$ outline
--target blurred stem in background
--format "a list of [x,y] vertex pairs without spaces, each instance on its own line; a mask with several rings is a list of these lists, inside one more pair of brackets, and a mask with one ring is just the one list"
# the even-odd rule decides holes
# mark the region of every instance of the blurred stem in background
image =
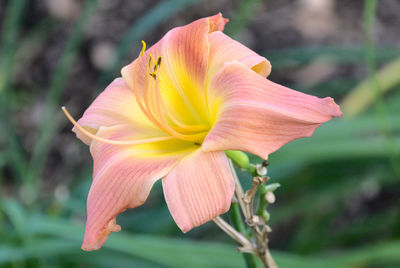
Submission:
[[[19,30],[26,6],[26,0],[14,0],[7,8],[6,13],[6,17],[3,25],[1,43],[1,57],[0,66],[1,70],[0,83],[0,93],[5,94],[4,92],[9,88],[14,67],[15,61],[14,61],[18,38]],[[3,97],[3,101],[2,105],[6,104]]]
[[[376,99],[380,96],[392,89],[396,89],[396,86],[400,84],[400,75],[398,75],[400,68],[400,58],[396,58],[387,64],[372,77],[368,77],[359,83],[343,100],[340,105],[343,112],[345,118],[354,118],[359,115],[366,110],[369,106],[374,105]],[[375,90],[371,89],[371,85],[373,85],[373,80],[375,80],[379,86],[381,94],[376,94]],[[392,56],[396,57],[398,53]]]
[[[5,150],[0,150],[0,158],[4,155],[4,165],[9,164],[12,173],[19,183],[23,180],[25,173],[27,161],[23,150],[17,137],[17,132],[10,119],[12,115],[10,104],[10,97],[12,93],[11,84],[14,70],[16,69],[15,58],[19,35],[20,26],[26,10],[26,0],[16,0],[7,6],[5,21],[4,19],[1,38],[0,59],[0,139],[3,138],[5,143]],[[21,221],[24,217],[19,205],[13,198],[5,199],[6,193],[2,186],[6,185],[0,172],[0,226],[2,229],[4,225],[3,218],[5,216],[10,220],[17,233],[20,240],[24,243],[29,239],[29,236],[25,235],[24,228]],[[14,260],[12,264],[16,266],[20,263]],[[0,171],[2,168],[2,163],[0,163]]]
[[[1,39],[0,62],[0,118],[1,120],[0,129],[6,144],[6,150],[0,151],[8,154],[9,158],[4,160],[11,166],[14,176],[20,180],[24,178],[26,166],[26,159],[23,150],[17,137],[17,133],[10,119],[12,118],[12,113],[10,105],[10,96],[12,95],[11,82],[12,75],[15,68],[15,57],[21,22],[25,13],[27,0],[16,0],[11,2],[7,7],[5,20],[3,26]],[[0,176],[0,186],[4,185],[3,184]]]
[[374,30],[375,21],[377,6],[377,0],[365,0],[364,5],[363,24],[365,39],[365,57],[367,69],[367,75],[370,82],[370,90],[374,92],[376,96],[375,107],[377,118],[377,123],[380,124],[382,133],[385,137],[385,146],[388,152],[391,165],[399,178],[400,178],[400,161],[396,146],[388,120],[388,116],[384,99],[383,99],[381,86],[376,76],[376,58],[375,53]]
[[61,58],[56,69],[46,97],[45,105],[42,112],[42,117],[40,122],[32,157],[29,165],[29,169],[25,186],[25,193],[28,203],[34,202],[38,189],[40,180],[37,180],[41,174],[48,155],[51,148],[50,144],[51,144],[56,132],[59,130],[60,125],[58,120],[54,120],[53,118],[59,109],[60,100],[70,72],[83,40],[85,30],[97,6],[98,0],[86,0],[80,15],[75,25],[67,43]]

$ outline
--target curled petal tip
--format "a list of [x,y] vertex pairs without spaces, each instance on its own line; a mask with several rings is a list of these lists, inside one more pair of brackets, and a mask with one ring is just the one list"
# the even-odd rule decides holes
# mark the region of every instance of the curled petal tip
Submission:
[[209,32],[219,31],[223,31],[226,23],[229,22],[229,19],[223,17],[221,12],[215,15],[208,18],[210,23],[209,26],[210,27]]
[[202,144],[202,151],[235,150],[246,151],[257,155],[265,159],[270,154],[289,142],[299,138],[311,136],[315,129],[323,123],[341,115],[340,107],[330,97],[322,99],[292,90],[262,77],[249,69],[247,65],[232,61],[224,65],[210,83],[209,97],[211,110],[215,115],[216,121]]
[[85,235],[84,241],[81,247],[83,251],[84,250],[87,251],[91,251],[100,249],[103,244],[104,244],[111,232],[118,232],[121,230],[121,226],[117,224],[116,225],[116,220],[114,217],[114,219],[109,221],[109,222],[101,233],[96,237],[86,237]]
[[339,105],[336,104],[333,98],[329,97],[325,98],[328,102],[332,108],[332,114],[334,117],[338,117],[342,116],[342,112],[339,106]]

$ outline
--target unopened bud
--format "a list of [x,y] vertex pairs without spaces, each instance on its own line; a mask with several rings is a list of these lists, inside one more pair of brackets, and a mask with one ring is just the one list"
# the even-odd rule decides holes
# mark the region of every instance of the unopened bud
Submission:
[[271,191],[270,191],[266,193],[265,196],[266,201],[271,204],[275,202],[276,200],[276,198],[273,192]]
[[267,175],[267,171],[268,171],[266,167],[267,166],[265,166],[262,164],[256,164],[256,167],[255,165],[257,172],[257,174],[261,176],[265,176]]
[[279,183],[272,183],[270,184],[269,184],[265,186],[265,192],[272,191],[274,191],[281,186],[280,185]]
[[234,163],[234,164],[243,169],[245,169],[250,165],[248,156],[244,153],[240,151],[227,150],[225,153]]

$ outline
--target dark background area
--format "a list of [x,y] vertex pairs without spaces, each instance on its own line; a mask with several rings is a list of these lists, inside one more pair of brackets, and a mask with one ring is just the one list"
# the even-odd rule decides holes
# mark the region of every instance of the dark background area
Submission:
[[[80,250],[86,210],[86,197],[91,181],[92,162],[88,148],[71,133],[71,125],[62,113],[60,107],[65,104],[77,119],[104,87],[120,74],[120,68],[137,57],[143,39],[150,45],[159,40],[169,29],[220,12],[229,19],[225,32],[271,61],[273,71],[268,79],[297,90],[321,97],[331,96],[340,104],[344,115],[320,127],[311,138],[301,139],[289,144],[270,156],[269,174],[272,181],[281,183],[281,187],[275,192],[278,201],[267,209],[271,214],[270,246],[280,267],[400,267],[400,157],[400,0],[380,0],[374,13],[373,6],[376,1],[316,0],[249,1],[171,0],[158,1],[102,0],[1,0],[0,8],[0,266],[12,267],[240,267],[245,264],[235,249],[235,244],[210,222],[183,235],[173,221],[164,202],[160,183],[156,184],[144,206],[123,213],[118,220],[124,231],[112,235],[100,251],[88,253]],[[240,172],[242,183],[248,188],[252,179]],[[261,161],[252,155],[253,162]]]

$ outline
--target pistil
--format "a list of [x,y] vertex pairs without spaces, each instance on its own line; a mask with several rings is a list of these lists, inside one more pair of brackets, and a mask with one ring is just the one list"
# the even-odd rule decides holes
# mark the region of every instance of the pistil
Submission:
[[74,126],[85,135],[90,138],[97,141],[108,144],[117,145],[133,145],[157,142],[171,140],[176,138],[173,136],[168,136],[151,138],[147,139],[125,140],[113,140],[100,137],[91,133],[85,129],[78,123],[76,121],[70,114],[64,106],[60,109],[62,109],[64,113]]

